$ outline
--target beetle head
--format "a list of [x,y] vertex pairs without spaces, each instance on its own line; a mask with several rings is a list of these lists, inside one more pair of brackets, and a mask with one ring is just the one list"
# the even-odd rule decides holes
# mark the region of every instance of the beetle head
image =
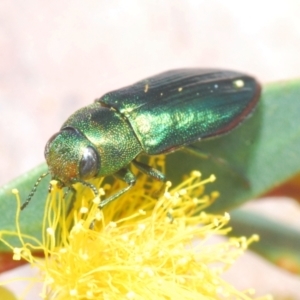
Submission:
[[93,145],[86,137],[73,127],[65,127],[59,132],[53,135],[46,144],[45,151],[45,156],[51,177],[58,181],[60,187],[69,186],[77,182],[85,183],[85,180],[96,177],[100,169],[100,157]]

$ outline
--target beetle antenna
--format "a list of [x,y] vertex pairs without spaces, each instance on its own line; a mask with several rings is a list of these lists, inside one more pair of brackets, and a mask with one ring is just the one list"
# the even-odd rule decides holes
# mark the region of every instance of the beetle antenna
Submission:
[[89,187],[93,192],[95,196],[98,196],[99,193],[96,187],[92,184],[88,182],[80,180],[81,179],[75,179],[74,182],[78,182],[85,186]]
[[38,186],[43,178],[49,174],[49,172],[45,173],[43,173],[37,180],[32,189],[26,200],[22,205],[20,209],[22,210],[28,205],[36,191]]

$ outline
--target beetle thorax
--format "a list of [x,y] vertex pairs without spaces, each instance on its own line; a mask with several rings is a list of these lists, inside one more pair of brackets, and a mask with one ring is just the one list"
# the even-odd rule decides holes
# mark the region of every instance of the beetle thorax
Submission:
[[127,120],[119,113],[115,110],[110,108],[101,106],[99,103],[94,103],[77,111],[66,121],[63,127],[70,126],[74,127],[84,135],[98,152],[100,157],[100,163],[101,167],[97,176],[104,176],[113,174],[122,168],[127,166],[142,150],[141,146],[133,130]]

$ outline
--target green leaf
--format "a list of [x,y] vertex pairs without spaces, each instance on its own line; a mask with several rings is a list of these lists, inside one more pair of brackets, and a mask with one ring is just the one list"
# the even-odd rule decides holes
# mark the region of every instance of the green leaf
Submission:
[[[282,82],[266,85],[263,90],[262,98],[254,115],[241,126],[224,136],[214,139],[201,142],[197,144],[201,151],[209,154],[216,158],[221,158],[226,160],[231,167],[241,170],[233,175],[229,168],[214,163],[214,159],[203,160],[189,154],[178,151],[167,156],[167,177],[175,184],[181,181],[183,174],[187,174],[191,170],[200,170],[205,178],[214,173],[217,177],[217,181],[209,186],[208,190],[218,190],[222,195],[210,209],[211,211],[222,212],[239,205],[244,202],[264,194],[275,186],[279,185],[300,172],[300,165],[298,157],[300,146],[300,128],[298,124],[298,116],[300,109],[300,103],[298,99],[300,92],[300,80],[295,81]],[[2,214],[0,221],[0,229],[15,230],[16,198],[11,192],[11,188],[18,188],[23,202],[39,176],[47,170],[46,165],[43,164],[4,186],[0,190],[0,210]],[[21,224],[23,232],[40,238],[43,210],[48,190],[49,178],[41,182],[31,203],[21,214]],[[251,187],[247,189],[238,175],[240,171],[249,181]],[[5,248],[1,243],[0,250]]]
[[[264,86],[262,96],[255,113],[243,124],[225,136],[200,142],[196,145],[202,152],[212,155],[214,159],[201,160],[181,152],[175,153],[169,156],[167,167],[170,180],[176,183],[180,181],[182,175],[193,169],[199,169],[203,174],[204,178],[213,173],[217,176],[217,181],[207,187],[207,191],[216,190],[220,192],[220,197],[208,210],[215,212],[224,212],[240,205],[246,201],[256,198],[300,173],[300,130],[299,121],[300,103],[299,99],[300,91],[300,80],[273,83]],[[216,158],[222,158],[233,168],[239,170],[234,174],[230,171],[228,166],[214,163]],[[246,187],[239,173],[248,179],[250,186]]]
[[[12,193],[12,189],[17,188],[22,201],[25,201],[27,197],[39,176],[47,171],[47,164],[42,164],[0,188],[0,210],[2,213],[0,220],[0,230],[16,231],[15,221],[16,217],[17,205],[16,196]],[[43,214],[45,203],[48,191],[48,187],[50,179],[46,177],[40,184],[32,201],[31,205],[28,205],[25,210],[20,212],[20,224],[22,232],[41,239]],[[19,243],[17,237],[5,237],[5,240],[17,247]],[[0,243],[0,250],[9,250],[4,244]]]
[[231,220],[230,224],[233,229],[230,235],[239,236],[243,235],[250,236],[253,234],[258,234],[260,238],[259,242],[251,244],[250,249],[254,251],[276,265],[289,271],[296,274],[300,274],[300,232],[289,226],[279,223],[257,214],[239,209],[230,212]]

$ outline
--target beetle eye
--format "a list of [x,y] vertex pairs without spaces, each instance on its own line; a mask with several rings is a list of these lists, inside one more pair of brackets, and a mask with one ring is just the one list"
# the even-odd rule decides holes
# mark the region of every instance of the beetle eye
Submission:
[[81,159],[79,169],[80,178],[85,179],[91,178],[97,175],[98,172],[100,168],[100,160],[98,155],[94,148],[89,146],[85,150]]

